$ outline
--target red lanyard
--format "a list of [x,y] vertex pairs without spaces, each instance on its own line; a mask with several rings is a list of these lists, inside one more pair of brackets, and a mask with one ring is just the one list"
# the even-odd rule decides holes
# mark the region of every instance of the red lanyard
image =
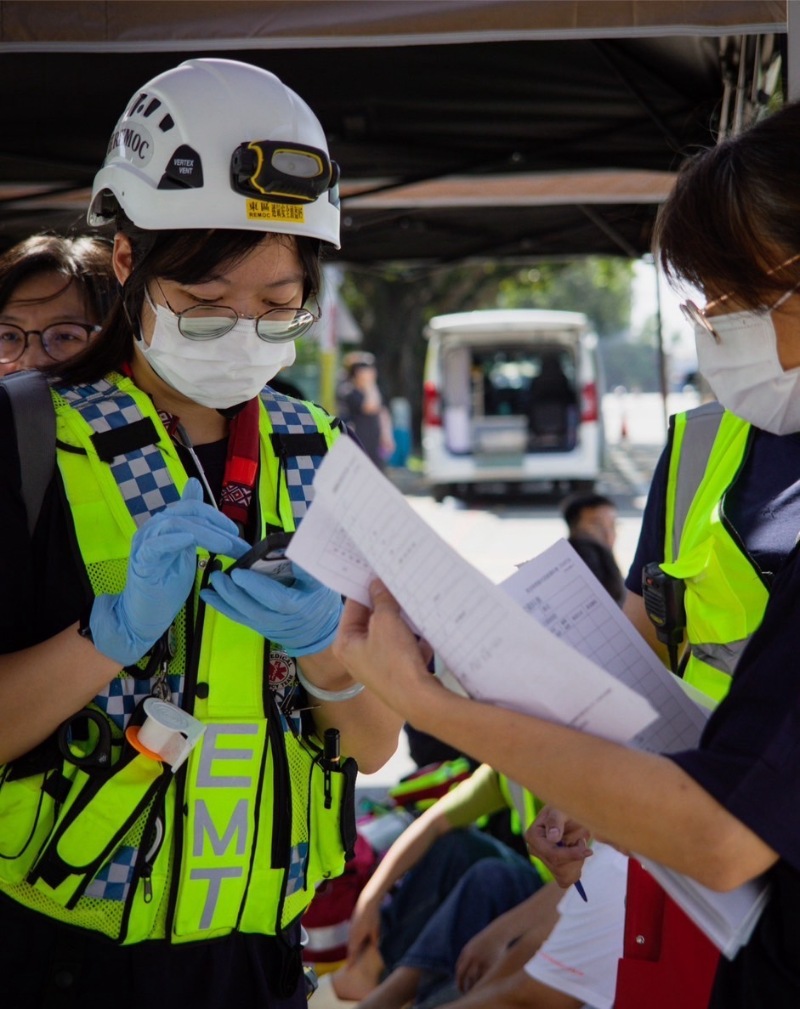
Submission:
[[[234,521],[246,527],[257,476],[259,459],[259,397],[257,396],[245,404],[229,422],[227,454],[219,504],[220,510]],[[163,411],[158,412],[168,432],[173,437],[180,419]],[[133,378],[130,367],[126,362],[120,370],[129,378]]]
[[246,526],[258,470],[259,454],[259,396],[246,403],[230,422],[228,441],[228,448],[220,500],[220,510],[234,521]]

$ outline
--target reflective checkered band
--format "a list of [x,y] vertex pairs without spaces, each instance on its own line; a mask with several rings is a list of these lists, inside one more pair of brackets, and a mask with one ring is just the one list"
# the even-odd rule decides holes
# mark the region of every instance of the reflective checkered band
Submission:
[[[140,526],[153,514],[180,497],[158,446],[149,445],[116,457],[109,466],[135,523]],[[119,428],[142,419],[142,414],[132,397],[104,379],[92,384],[58,388],[58,392],[72,407],[78,411],[95,432],[100,433]]]
[[[316,434],[319,430],[313,415],[304,402],[271,391],[262,397],[274,432],[280,434]],[[316,471],[322,461],[322,456],[290,456],[285,462],[285,477],[293,515],[296,526],[305,515],[313,497],[313,482]]]
[[[123,674],[112,680],[103,691],[95,697],[93,703],[103,710],[121,731],[124,731],[131,716],[142,701],[153,693],[154,679],[139,679]],[[184,679],[183,675],[168,675],[167,679],[172,693],[172,703],[179,707],[182,706]]]
[[304,887],[306,863],[309,851],[309,846],[308,842],[302,842],[290,849],[290,862],[288,870],[286,889],[286,897],[290,896]]
[[119,901],[124,901],[134,877],[134,868],[138,849],[130,846],[123,846],[116,851],[111,861],[105,864],[85,890],[83,897]]

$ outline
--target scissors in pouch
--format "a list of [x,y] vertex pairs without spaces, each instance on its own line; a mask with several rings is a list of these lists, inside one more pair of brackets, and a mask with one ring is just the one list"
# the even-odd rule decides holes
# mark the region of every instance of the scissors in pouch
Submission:
[[58,748],[63,758],[83,769],[110,769],[112,765],[112,751],[113,743],[111,729],[108,721],[99,711],[89,708],[84,708],[68,719],[60,726],[57,735]]

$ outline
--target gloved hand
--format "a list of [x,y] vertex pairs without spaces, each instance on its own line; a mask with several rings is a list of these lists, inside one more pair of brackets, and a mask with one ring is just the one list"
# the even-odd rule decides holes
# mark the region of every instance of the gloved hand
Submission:
[[196,552],[198,547],[237,558],[248,550],[248,544],[239,537],[236,524],[203,500],[200,482],[193,478],[188,481],[181,499],[150,518],[133,536],[125,589],[117,595],[103,595],[96,598],[90,615],[89,626],[95,648],[124,666],[137,662],[170,626],[191,592],[196,572]]
[[216,572],[210,578],[211,589],[202,590],[201,596],[206,603],[233,620],[246,625],[271,641],[280,644],[290,656],[296,657],[320,652],[330,645],[335,637],[343,607],[341,595],[323,585],[307,572],[293,564],[294,580],[289,584],[278,581],[266,574],[244,569],[233,569],[230,573]]

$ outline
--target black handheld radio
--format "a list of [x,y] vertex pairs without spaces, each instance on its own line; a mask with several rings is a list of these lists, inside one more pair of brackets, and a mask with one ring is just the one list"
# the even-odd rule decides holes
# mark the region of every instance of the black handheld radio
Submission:
[[684,601],[685,583],[665,573],[657,562],[650,562],[644,568],[642,574],[643,599],[646,612],[656,630],[657,638],[667,646],[671,670],[681,676],[678,661],[678,649],[683,640],[686,623]]

